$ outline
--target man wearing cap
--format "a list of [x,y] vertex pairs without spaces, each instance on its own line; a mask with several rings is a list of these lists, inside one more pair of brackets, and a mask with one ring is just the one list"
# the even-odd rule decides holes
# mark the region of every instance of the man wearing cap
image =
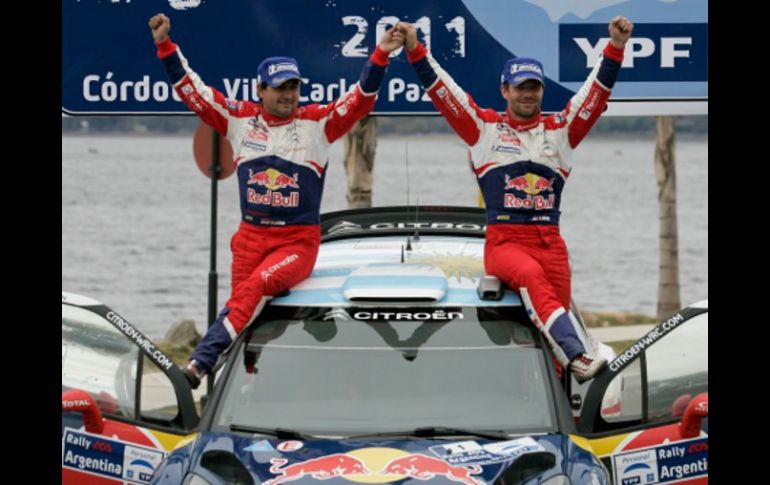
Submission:
[[463,91],[418,41],[415,26],[401,22],[397,27],[406,35],[407,56],[421,83],[437,108],[470,149],[472,169],[477,178],[486,205],[487,225],[485,252],[485,270],[519,292],[532,321],[543,331],[561,364],[570,368],[579,382],[591,379],[606,363],[606,359],[587,355],[584,343],[579,339],[568,313],[570,302],[570,273],[566,246],[558,230],[561,194],[571,168],[567,163],[572,151],[579,144],[604,110],[622,62],[624,49],[634,25],[624,17],[618,16],[609,22],[610,41],[583,85],[561,112],[546,117],[540,114],[545,81],[542,64],[535,59],[513,58],[506,62],[501,77],[500,93],[507,103],[505,114],[477,106],[469,94]]
[[228,99],[219,91],[204,84],[169,37],[170,21],[164,14],[156,14],[149,21],[157,52],[176,91],[186,105],[204,121],[228,139],[233,149],[237,170],[242,218],[240,226],[230,242],[233,254],[231,297],[192,354],[190,362],[183,370],[194,389],[199,385],[201,377],[212,370],[219,356],[232,342],[235,336],[261,311],[267,300],[300,282],[310,274],[316,260],[320,239],[320,208],[329,147],[372,110],[387,66],[389,53],[404,45],[403,33],[393,28],[385,32],[378,46],[364,66],[358,83],[332,104],[298,106],[301,76],[296,59],[288,57],[269,57],[258,66],[258,103]]

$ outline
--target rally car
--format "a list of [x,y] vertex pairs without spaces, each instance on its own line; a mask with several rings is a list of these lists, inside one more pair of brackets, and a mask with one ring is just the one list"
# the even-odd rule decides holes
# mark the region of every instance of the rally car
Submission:
[[[406,483],[413,480],[472,485],[708,483],[708,304],[694,304],[663,322],[616,358],[593,381],[580,385],[556,364],[546,341],[529,320],[518,295],[483,275],[484,215],[481,209],[442,207],[400,207],[344,211],[323,215],[323,242],[314,271],[308,279],[273,300],[247,328],[221,360],[213,393],[197,404],[180,370],[130,323],[108,307],[85,297],[64,293],[62,305],[62,483],[277,484],[322,480],[328,483]],[[571,314],[586,344],[598,353],[607,350],[590,338],[574,305]]]

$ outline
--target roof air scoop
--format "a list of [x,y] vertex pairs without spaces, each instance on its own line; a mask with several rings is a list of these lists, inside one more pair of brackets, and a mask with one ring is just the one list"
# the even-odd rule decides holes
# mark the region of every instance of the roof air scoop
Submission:
[[356,269],[347,277],[342,288],[345,299],[349,301],[380,303],[400,302],[425,303],[439,302],[446,294],[448,285],[446,277],[442,271],[434,265],[407,264],[372,264]]

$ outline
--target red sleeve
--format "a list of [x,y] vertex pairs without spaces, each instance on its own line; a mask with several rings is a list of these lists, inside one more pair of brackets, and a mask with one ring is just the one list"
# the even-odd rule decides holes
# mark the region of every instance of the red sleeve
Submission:
[[[360,120],[371,112],[376,102],[376,97],[385,69],[388,64],[389,54],[377,46],[364,67],[362,73],[361,78],[357,84],[333,103],[324,107],[319,107],[315,109],[319,120],[326,117],[324,132],[328,142],[332,143],[344,135]],[[371,94],[364,94],[363,88],[366,92]]]

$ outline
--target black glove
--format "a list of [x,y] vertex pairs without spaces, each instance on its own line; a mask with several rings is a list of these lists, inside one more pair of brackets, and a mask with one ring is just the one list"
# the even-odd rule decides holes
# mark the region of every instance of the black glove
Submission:
[[202,378],[204,374],[200,371],[196,365],[194,360],[191,360],[188,365],[181,369],[184,375],[188,381],[192,389],[197,389],[200,385]]

